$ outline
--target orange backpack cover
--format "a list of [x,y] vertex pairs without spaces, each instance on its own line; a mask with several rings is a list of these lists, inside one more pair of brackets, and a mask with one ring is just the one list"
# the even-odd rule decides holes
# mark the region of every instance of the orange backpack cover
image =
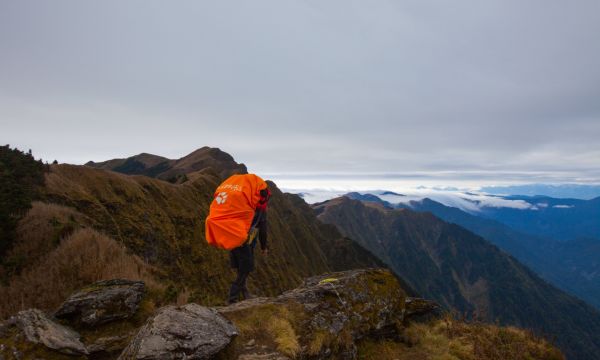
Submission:
[[210,245],[229,250],[238,247],[244,243],[247,239],[256,208],[260,200],[260,191],[267,188],[267,183],[261,178],[254,174],[245,174],[241,175],[234,175],[225,180],[215,191],[214,198],[210,206],[210,211],[205,223],[205,232],[206,240]]

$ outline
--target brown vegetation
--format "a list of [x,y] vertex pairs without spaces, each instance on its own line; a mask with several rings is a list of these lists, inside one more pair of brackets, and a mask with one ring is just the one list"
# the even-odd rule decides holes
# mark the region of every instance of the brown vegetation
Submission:
[[290,312],[286,306],[282,306],[270,304],[266,304],[252,309],[252,311],[244,312],[232,317],[232,319],[240,331],[241,335],[240,343],[252,339],[256,339],[260,343],[269,343],[273,342],[272,346],[282,353],[293,358],[299,353],[300,349],[299,340],[295,328],[297,328],[299,320],[297,314]]
[[[214,190],[222,179],[213,171],[208,170],[188,174],[189,180],[182,184],[175,184],[143,176],[130,176],[83,166],[63,165],[54,165],[47,176],[44,194],[46,200],[72,208],[94,221],[92,226],[106,234],[151,265],[161,270],[166,276],[161,279],[168,288],[168,301],[175,303],[179,294],[187,288],[188,300],[206,305],[220,305],[224,303],[234,274],[230,269],[227,252],[207,245],[204,236],[204,223]],[[256,270],[249,280],[249,289],[253,294],[273,296],[299,285],[303,278],[333,270],[374,266],[378,263],[375,258],[347,239],[343,238],[335,228],[318,222],[309,206],[298,197],[280,192],[274,184],[270,184],[273,192],[269,210],[269,226],[270,252],[268,260],[257,254]]]
[[503,360],[507,359],[516,360],[565,360],[563,354],[556,348],[541,338],[534,336],[531,332],[512,327],[502,327],[480,323],[467,323],[447,318],[427,324],[418,323],[412,324],[405,330],[403,342],[395,342],[388,340],[379,341],[369,340],[363,341],[359,346],[359,359],[364,360],[414,360]]
[[125,248],[114,240],[92,229],[84,228],[76,231],[71,235],[63,239],[58,246],[38,262],[26,268],[18,275],[12,278],[8,285],[0,287],[0,291],[3,295],[0,299],[0,317],[2,318],[26,308],[54,309],[75,290],[96,281],[115,278],[122,278],[135,280],[140,279],[146,282],[149,287],[161,288],[152,276],[150,267],[136,256],[129,254]]
[[5,256],[3,263],[0,267],[0,277],[4,279],[17,274],[24,268],[39,261],[41,257],[45,256],[59,245],[60,240],[71,234],[79,225],[88,223],[83,215],[70,208],[54,204],[51,204],[35,201],[30,209],[27,213],[19,222],[16,231],[16,235],[14,243],[12,247]]

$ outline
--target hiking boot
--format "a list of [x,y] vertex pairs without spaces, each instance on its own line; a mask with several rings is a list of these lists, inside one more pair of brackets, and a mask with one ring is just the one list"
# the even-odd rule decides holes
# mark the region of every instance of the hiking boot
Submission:
[[236,303],[240,300],[234,299],[228,299],[227,301],[227,305],[231,305]]
[[247,289],[243,289],[242,291],[242,295],[245,301],[246,300],[253,299],[257,297],[253,294],[250,293]]

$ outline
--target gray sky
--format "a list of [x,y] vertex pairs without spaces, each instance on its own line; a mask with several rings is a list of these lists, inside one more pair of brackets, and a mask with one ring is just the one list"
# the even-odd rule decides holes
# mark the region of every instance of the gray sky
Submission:
[[0,143],[33,150],[36,156],[49,160],[78,163],[149,152],[177,159],[203,145],[219,146],[255,172],[274,174],[395,174],[468,178],[600,182],[600,1],[570,1],[348,1],[257,1],[54,1],[0,0]]

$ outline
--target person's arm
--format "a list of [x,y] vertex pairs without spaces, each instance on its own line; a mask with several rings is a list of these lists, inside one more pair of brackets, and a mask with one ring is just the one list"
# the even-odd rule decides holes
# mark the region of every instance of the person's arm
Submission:
[[258,228],[259,234],[258,234],[261,247],[261,250],[263,250],[263,252],[268,250],[267,233],[268,228],[267,227],[267,213],[268,212],[264,211],[258,224]]

